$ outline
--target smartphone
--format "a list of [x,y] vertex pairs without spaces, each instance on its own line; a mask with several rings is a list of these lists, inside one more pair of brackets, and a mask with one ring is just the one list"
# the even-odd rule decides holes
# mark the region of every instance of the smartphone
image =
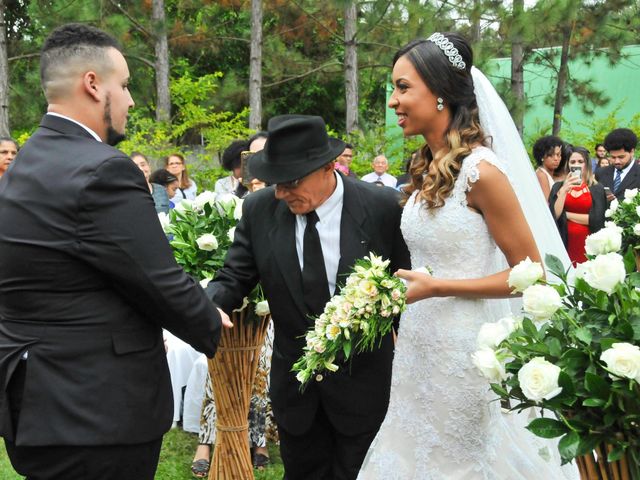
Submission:
[[610,188],[610,187],[605,186],[604,189],[606,195],[611,194],[612,192]]
[[570,167],[570,169],[571,175],[572,175],[577,178],[580,178],[582,175],[582,167],[578,166],[573,166],[575,167]]
[[249,170],[249,159],[253,154],[254,152],[247,151],[243,151],[241,154],[241,176],[243,185],[248,188],[251,184],[252,179],[255,178],[251,174]]

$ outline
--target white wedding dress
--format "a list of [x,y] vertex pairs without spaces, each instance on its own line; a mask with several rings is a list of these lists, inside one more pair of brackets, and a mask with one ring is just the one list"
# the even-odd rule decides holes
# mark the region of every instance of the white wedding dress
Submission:
[[[470,356],[476,349],[477,332],[483,323],[495,321],[508,312],[509,301],[447,297],[427,299],[410,305],[401,319],[393,366],[390,406],[384,422],[368,453],[358,478],[362,480],[474,480],[563,479],[574,475],[570,465],[568,475],[563,474],[554,443],[539,439],[524,428],[528,420],[525,415],[504,414],[486,379],[482,378],[472,363]],[[504,170],[492,150],[479,146],[465,159],[451,195],[442,208],[428,211],[412,196],[405,206],[402,219],[402,231],[410,251],[413,269],[429,265],[435,277],[464,279],[482,277],[504,269],[499,260],[501,254],[490,234],[483,217],[467,207],[466,193],[479,178],[478,162],[484,160]]]

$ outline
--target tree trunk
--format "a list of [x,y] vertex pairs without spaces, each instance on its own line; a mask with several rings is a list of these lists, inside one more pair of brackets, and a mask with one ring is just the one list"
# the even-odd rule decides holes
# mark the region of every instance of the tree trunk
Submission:
[[9,75],[8,65],[7,42],[7,36],[5,16],[6,4],[6,0],[0,0],[0,136],[10,137],[9,110],[9,83],[8,79]]
[[512,112],[515,124],[521,137],[523,137],[524,127],[524,114],[526,101],[524,90],[524,54],[522,32],[522,17],[524,9],[524,0],[513,0],[513,20],[511,40],[511,91],[514,102]]
[[164,5],[164,0],[153,0],[152,5],[152,13],[153,29],[155,37],[156,77],[157,102],[156,113],[156,120],[168,122],[170,119],[170,112],[171,108],[169,84],[169,59],[168,42],[166,28],[166,21]]
[[250,58],[249,100],[250,107],[249,124],[249,128],[255,130],[261,130],[262,120],[262,101],[261,97],[262,79],[262,43],[263,27],[262,29],[263,15],[262,0],[252,0],[251,5],[251,35]]
[[351,0],[347,5],[345,10],[344,25],[345,54],[344,59],[345,83],[346,101],[346,132],[349,133],[358,129],[358,71],[356,34],[357,28],[356,24],[357,20],[357,5],[356,0]]
[[552,134],[554,135],[558,135],[561,129],[562,118],[568,74],[568,62],[570,42],[575,22],[563,30],[563,39],[559,70],[558,75],[554,107],[554,112]]

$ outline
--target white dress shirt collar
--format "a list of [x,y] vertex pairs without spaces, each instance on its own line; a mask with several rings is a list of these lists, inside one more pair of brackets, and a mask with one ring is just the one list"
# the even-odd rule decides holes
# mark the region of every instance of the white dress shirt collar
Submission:
[[97,135],[98,134],[85,125],[71,118],[61,114],[53,112],[47,112],[47,116],[48,115],[59,117],[74,123],[80,126],[88,132],[91,136],[97,140],[97,141],[102,142],[102,139]]

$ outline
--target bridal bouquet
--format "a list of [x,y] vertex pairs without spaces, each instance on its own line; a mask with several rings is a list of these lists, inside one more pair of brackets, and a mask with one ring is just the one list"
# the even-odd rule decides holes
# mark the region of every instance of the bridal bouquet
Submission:
[[547,255],[546,262],[548,269],[562,281],[553,286],[544,282],[542,266],[527,259],[512,269],[508,283],[515,291],[522,292],[523,312],[522,317],[509,317],[481,326],[478,337],[478,350],[473,356],[473,363],[491,383],[491,388],[502,400],[510,400],[513,411],[536,407],[554,414],[532,420],[526,428],[542,438],[561,437],[558,447],[564,463],[576,458],[583,478],[593,478],[588,474],[599,469],[618,469],[611,478],[640,478],[640,274],[635,271],[635,262],[631,252],[623,258],[618,252],[621,245],[621,229],[609,222],[605,228],[587,238],[586,249],[589,260],[577,267],[574,279],[570,282],[563,266],[557,258]]
[[624,252],[629,247],[640,247],[640,193],[637,189],[627,189],[624,193],[624,199],[620,203],[616,198],[612,201],[609,207],[605,212],[605,217],[609,218],[617,225],[622,228],[622,248]]
[[368,257],[358,261],[339,294],[333,296],[326,305],[324,311],[315,321],[314,328],[307,332],[304,353],[292,368],[303,389],[313,375],[322,371],[337,371],[339,367],[336,361],[337,356],[344,356],[344,360],[348,360],[352,355],[373,349],[392,328],[393,318],[402,312],[406,308],[405,298],[406,288],[402,280],[391,275],[387,270],[389,261],[370,253]]

